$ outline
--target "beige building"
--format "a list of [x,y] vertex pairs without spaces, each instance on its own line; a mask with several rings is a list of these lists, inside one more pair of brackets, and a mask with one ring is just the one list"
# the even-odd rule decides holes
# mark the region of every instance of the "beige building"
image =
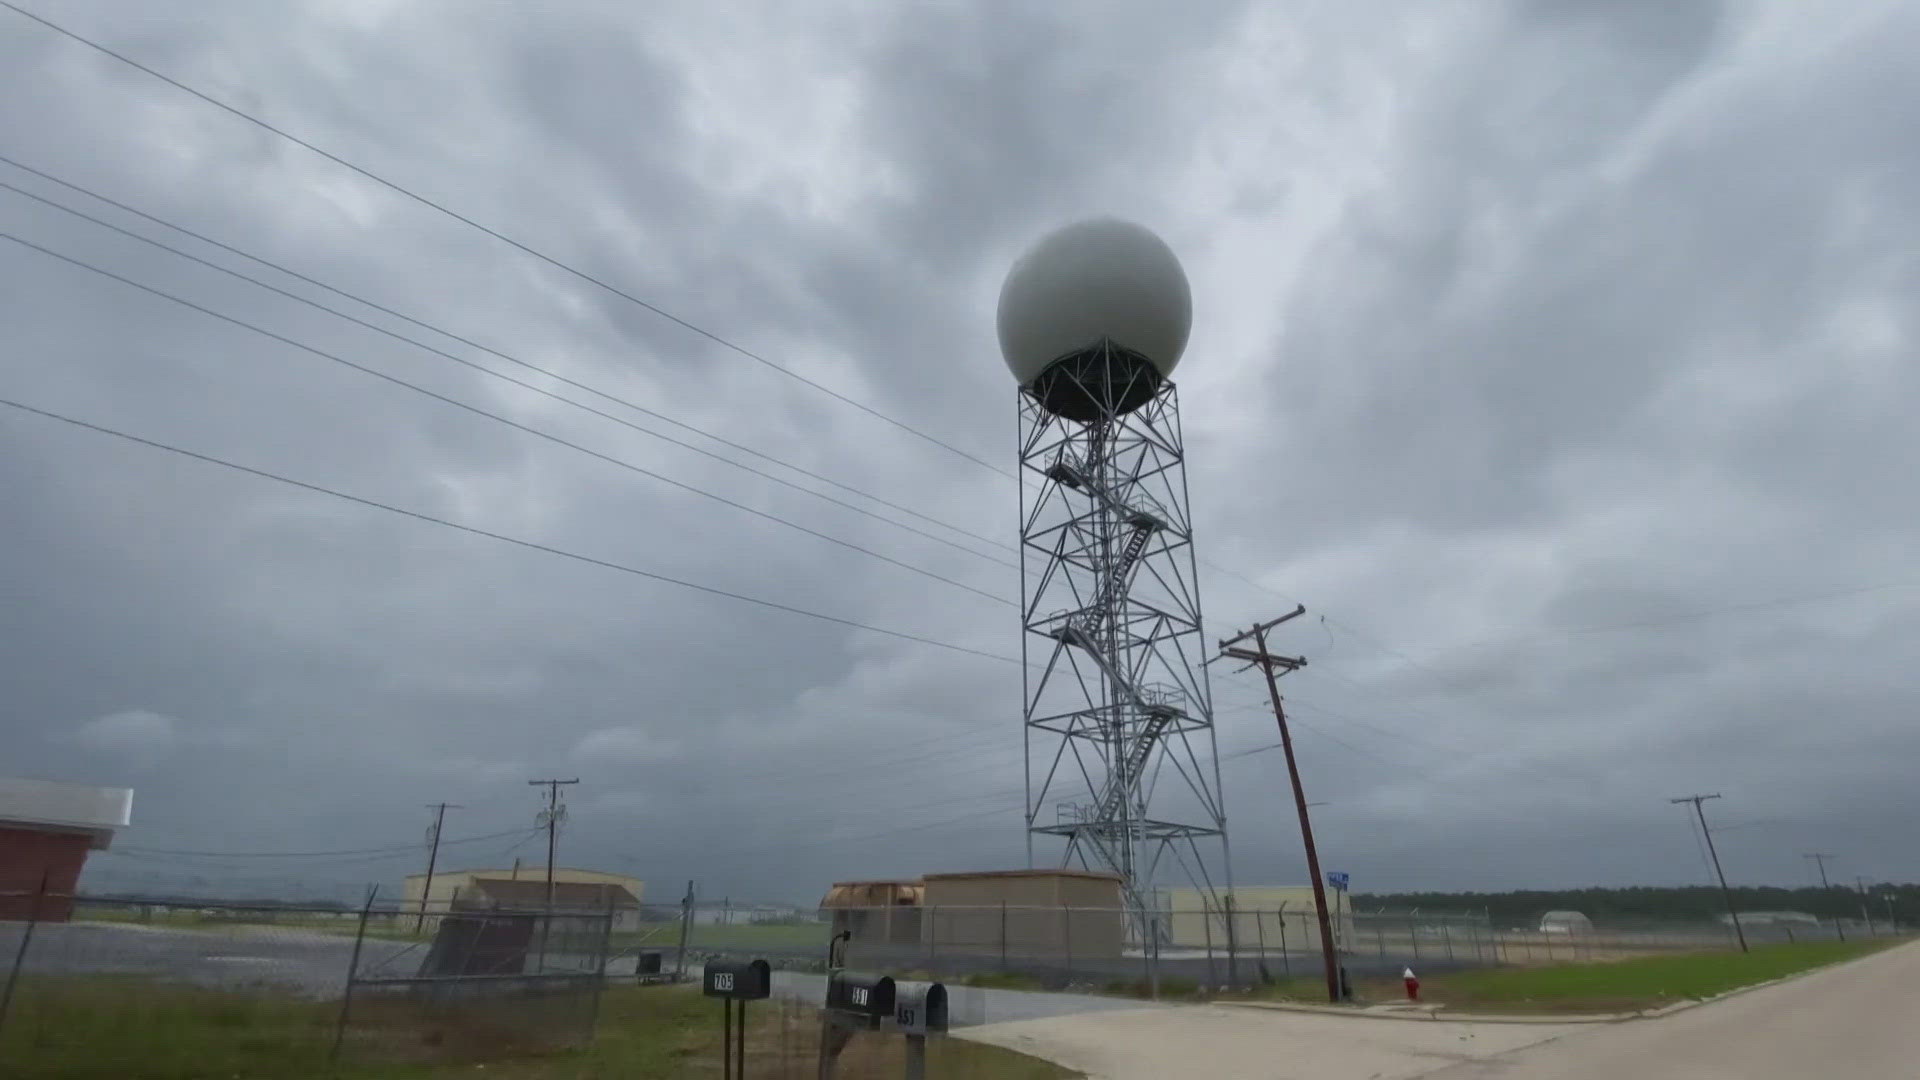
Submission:
[[833,885],[820,903],[821,914],[831,920],[831,933],[849,932],[850,941],[865,944],[891,944],[916,943],[921,940],[920,906],[923,889],[922,883],[917,880],[883,880],[838,882]]
[[[1156,906],[1161,912],[1168,947],[1223,949],[1231,939],[1239,949],[1254,949],[1262,940],[1268,948],[1279,948],[1283,938],[1288,951],[1320,949],[1320,938],[1312,886],[1243,886],[1210,894],[1195,888],[1160,890]],[[1353,914],[1344,892],[1329,888],[1325,892],[1336,945],[1353,942]],[[1228,922],[1227,906],[1232,908],[1232,924]]]
[[1122,955],[1128,936],[1120,879],[1113,874],[1062,869],[930,874],[923,877],[922,920],[928,945],[939,952],[1004,952],[1024,956],[1097,957]]
[[[446,911],[456,898],[474,900],[489,894],[526,897],[526,884],[537,883],[543,901],[546,876],[544,865],[536,867],[436,871],[432,878],[431,892],[426,894],[427,878],[425,874],[410,875],[405,880],[403,890],[403,910],[420,912],[423,893],[426,899],[425,911],[429,917]],[[592,891],[598,899],[595,906],[602,906],[610,900],[620,912],[632,912],[621,916],[623,921],[637,921],[645,883],[630,876],[598,871],[555,867],[556,906],[588,894],[576,886],[602,886],[607,888]],[[557,888],[563,884],[577,887],[564,890]]]

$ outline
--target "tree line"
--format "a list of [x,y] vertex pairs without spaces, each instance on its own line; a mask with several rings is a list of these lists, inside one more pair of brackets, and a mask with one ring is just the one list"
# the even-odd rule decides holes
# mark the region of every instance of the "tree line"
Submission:
[[[1707,921],[1726,914],[1726,901],[1716,886],[1634,886],[1492,892],[1450,892],[1353,893],[1353,909],[1359,912],[1374,910],[1485,914],[1497,925],[1531,925],[1546,911],[1569,910],[1585,913],[1597,926],[1684,921]],[[1889,920],[1888,895],[1892,895],[1892,918],[1904,925],[1920,919],[1920,884],[1868,883],[1864,894],[1853,886],[1812,887],[1732,886],[1733,905],[1742,912],[1798,911],[1824,918],[1862,919],[1864,909],[1876,924]]]

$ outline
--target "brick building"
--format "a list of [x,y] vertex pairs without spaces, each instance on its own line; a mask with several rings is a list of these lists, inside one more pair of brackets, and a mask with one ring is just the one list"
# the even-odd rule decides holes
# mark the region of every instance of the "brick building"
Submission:
[[[0,920],[24,920],[35,915],[44,921],[65,921],[71,915],[71,899],[89,851],[107,849],[116,831],[130,824],[132,790],[25,779],[0,779]],[[46,896],[38,896],[44,883]]]

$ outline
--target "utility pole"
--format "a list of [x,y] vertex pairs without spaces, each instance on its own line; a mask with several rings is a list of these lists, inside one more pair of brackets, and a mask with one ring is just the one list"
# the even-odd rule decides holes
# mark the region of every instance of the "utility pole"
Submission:
[[[1818,866],[1823,892],[1830,892],[1831,888],[1825,868],[1826,860],[1835,857],[1827,853],[1808,853],[1802,857],[1814,860]],[[1837,936],[1840,941],[1846,941],[1841,919],[1836,913],[1834,921]]]
[[578,778],[568,779],[541,779],[528,781],[530,786],[546,786],[548,790],[547,809],[540,814],[548,833],[545,902],[550,914],[554,900],[554,871],[557,828],[564,815],[564,808],[560,805],[558,787],[579,784]]
[[416,925],[416,932],[423,930],[425,916],[429,902],[437,860],[437,851],[440,843],[445,812],[449,809],[465,808],[459,805],[442,802],[435,804],[428,804],[428,808],[436,811],[435,821],[429,830],[430,852]]
[[1742,927],[1713,842],[1704,818],[1702,807],[1703,801],[1722,798],[1719,793],[1709,794],[1699,794],[1669,799],[1670,804],[1691,803],[1696,812],[1725,901],[1742,953],[1749,951]]
[[[1221,656],[1247,661],[1249,666],[1261,668],[1265,677],[1280,734],[1302,835],[1318,920],[1329,1002],[1339,1002],[1341,983],[1323,879],[1311,827],[1308,807],[1277,682],[1278,675],[1294,671],[1307,665],[1306,658],[1277,656],[1267,650],[1266,633],[1276,626],[1305,613],[1305,605],[1298,605],[1294,612],[1255,626],[1234,637],[1220,642]],[[1249,637],[1254,638],[1255,648],[1235,647]]]

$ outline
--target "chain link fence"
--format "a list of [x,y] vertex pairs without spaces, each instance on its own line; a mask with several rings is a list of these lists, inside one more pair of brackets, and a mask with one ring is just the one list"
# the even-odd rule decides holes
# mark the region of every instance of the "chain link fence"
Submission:
[[173,1032],[210,1019],[238,1039],[273,1041],[288,1058],[322,1069],[333,1060],[421,1063],[473,1060],[578,1046],[592,1038],[615,915],[609,910],[528,910],[452,903],[430,911],[368,902],[358,907],[142,901],[45,894],[6,897],[26,918],[0,922],[0,963],[5,965],[4,997],[0,997],[0,1076],[8,1073],[8,1055],[30,1055],[42,1065],[70,1053],[96,1061],[104,1044],[124,1054],[129,1072],[179,1048]]
[[[1005,905],[836,907],[808,917],[733,922],[697,906],[674,922],[661,921],[649,930],[668,970],[716,956],[760,956],[790,969],[821,970],[829,938],[842,931],[850,935],[844,961],[850,966],[888,972],[911,972],[954,981],[1003,974],[1042,988],[1150,994],[1227,987],[1241,988],[1296,977],[1318,978],[1324,970],[1319,921],[1310,904],[1271,909],[1167,908],[1140,915],[1113,907]],[[1668,952],[1737,948],[1731,926],[1716,922],[1688,922],[1567,930],[1495,926],[1485,912],[1343,911],[1329,918],[1337,962],[1352,976],[1397,975],[1405,966],[1427,973],[1475,967],[1609,961]],[[1753,945],[1885,935],[1891,927],[1864,922],[1772,923],[1742,920],[1748,941]]]
[[[122,1056],[129,1076],[157,1061],[180,1060],[183,1074],[246,1075],[242,1067],[221,1071],[222,1054],[236,1046],[272,1043],[280,1059],[303,1063],[320,1076],[337,1060],[401,1065],[487,1061],[580,1046],[593,1038],[607,985],[670,980],[714,957],[765,957],[794,979],[818,979],[831,937],[847,933],[847,966],[981,987],[1068,989],[1134,996],[1167,996],[1321,976],[1321,924],[1310,906],[1271,909],[1173,908],[1134,914],[1114,907],[991,905],[843,907],[814,912],[743,910],[723,905],[652,909],[533,908],[455,901],[433,907],[152,901],[43,894],[0,894],[0,976],[0,1075],[60,1075],[66,1057],[98,1063],[104,1046]],[[1493,926],[1484,914],[1343,910],[1329,920],[1338,960],[1351,977],[1495,965],[1606,961],[1667,952],[1733,948],[1730,925],[1699,923],[1548,930]],[[754,1034],[780,1066],[766,1075],[798,1075],[814,1050],[817,992],[767,1010]],[[1801,921],[1743,922],[1752,944],[1880,936],[1896,929],[1863,921]],[[188,1046],[178,1033],[190,1027],[205,1041]]]
[[[647,939],[664,952],[667,968],[694,967],[711,956],[764,957],[788,969],[818,970],[824,967],[827,944],[836,933],[849,934],[844,963],[861,969],[919,973],[951,981],[1003,974],[1045,989],[1075,989],[1148,995],[1251,985],[1322,971],[1321,935],[1317,917],[1309,906],[1269,910],[1172,907],[1141,914],[1117,908],[997,904],[967,905],[836,907],[811,916],[762,921],[731,921],[697,906],[682,910],[674,923],[661,918],[647,929]],[[1417,962],[1428,969],[1490,965],[1501,962],[1495,934],[1483,915],[1343,912],[1329,923],[1339,960],[1353,976],[1392,971]]]

